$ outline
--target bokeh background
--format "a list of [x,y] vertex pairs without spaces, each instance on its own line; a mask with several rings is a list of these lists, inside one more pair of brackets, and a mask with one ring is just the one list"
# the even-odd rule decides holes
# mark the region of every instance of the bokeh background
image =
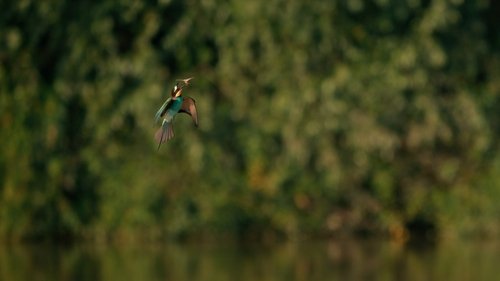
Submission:
[[[281,0],[91,1],[0,1],[0,238],[9,240],[82,239],[105,241],[111,239],[232,239],[273,240],[285,238],[383,235],[399,241],[409,237],[496,236],[500,233],[500,2],[492,0],[366,0],[320,1]],[[176,78],[196,77],[186,94],[197,100],[201,126],[196,130],[187,114],[175,119],[176,137],[157,151],[154,141],[154,114],[166,98]]]

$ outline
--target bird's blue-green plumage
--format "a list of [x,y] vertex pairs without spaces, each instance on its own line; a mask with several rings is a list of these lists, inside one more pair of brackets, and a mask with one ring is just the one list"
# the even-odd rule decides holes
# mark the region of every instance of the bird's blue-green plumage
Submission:
[[175,115],[179,112],[182,107],[183,101],[183,96],[179,96],[174,98],[168,98],[165,102],[160,108],[157,112],[155,116],[156,122],[163,118],[161,129],[157,132],[156,137],[159,143],[158,150],[161,144],[161,143],[166,141],[170,139],[174,136],[172,122]]
[[[178,96],[180,97],[172,98],[168,98],[160,108],[157,112],[155,116],[155,122],[158,122],[160,119],[162,117],[168,121],[166,122],[170,122],[174,116],[178,113],[182,106],[183,100],[183,96]],[[165,112],[163,117],[162,114],[163,112]]]

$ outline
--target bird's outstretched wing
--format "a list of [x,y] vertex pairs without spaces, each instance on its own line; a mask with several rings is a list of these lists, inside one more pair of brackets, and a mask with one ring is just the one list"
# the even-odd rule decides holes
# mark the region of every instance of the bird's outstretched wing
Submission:
[[198,116],[196,107],[195,100],[189,97],[184,97],[184,99],[181,108],[179,112],[182,112],[187,114],[191,116],[196,127],[198,127]]
[[165,113],[169,106],[172,102],[172,98],[168,98],[160,108],[155,115],[155,123],[159,123],[158,122],[160,119]]

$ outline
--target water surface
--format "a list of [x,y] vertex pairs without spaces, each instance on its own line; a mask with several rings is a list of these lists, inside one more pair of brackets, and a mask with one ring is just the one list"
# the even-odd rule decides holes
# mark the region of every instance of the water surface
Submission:
[[241,245],[202,244],[190,245],[164,244],[126,245],[77,245],[67,246],[45,245],[0,245],[0,280],[105,280],[109,281],[136,280],[209,280],[217,281],[234,280],[257,280],[261,281],[282,280],[312,281],[317,280],[500,280],[500,243],[492,242],[453,242],[436,245],[425,244],[406,246],[385,241],[354,241],[310,242],[290,243],[267,246],[253,244]]

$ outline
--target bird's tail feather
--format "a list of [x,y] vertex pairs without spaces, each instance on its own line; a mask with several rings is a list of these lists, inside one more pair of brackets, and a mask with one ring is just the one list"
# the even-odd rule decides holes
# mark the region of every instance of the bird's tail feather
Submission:
[[155,134],[155,138],[158,143],[158,149],[159,149],[162,143],[166,142],[174,137],[173,123],[164,121],[161,128],[159,128]]

